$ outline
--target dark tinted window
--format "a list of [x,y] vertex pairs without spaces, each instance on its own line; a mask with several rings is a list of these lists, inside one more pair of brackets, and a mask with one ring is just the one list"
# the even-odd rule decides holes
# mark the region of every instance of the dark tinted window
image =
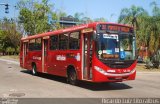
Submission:
[[29,51],[40,50],[42,49],[42,42],[41,38],[37,38],[39,39],[33,39],[29,41]]
[[39,39],[36,39],[35,46],[35,50],[41,50],[42,48],[42,44],[41,40],[42,42],[41,38],[37,38]]
[[29,51],[33,51],[34,49],[35,39],[33,39],[29,41]]
[[79,41],[80,39],[80,33],[78,32],[74,32],[70,34],[69,47],[69,49],[79,49],[80,47]]
[[50,48],[51,50],[55,50],[59,49],[58,46],[58,35],[54,35],[56,36],[51,36]]
[[62,50],[68,49],[68,36],[70,35],[66,34],[63,34],[59,35],[59,49]]

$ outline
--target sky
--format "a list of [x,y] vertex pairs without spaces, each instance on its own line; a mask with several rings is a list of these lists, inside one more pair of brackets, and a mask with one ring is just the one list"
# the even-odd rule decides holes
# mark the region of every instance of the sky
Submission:
[[[157,5],[160,6],[160,0],[49,0],[50,5],[51,4],[54,4],[54,8],[51,9],[54,11],[55,11],[59,9],[65,12],[69,15],[73,15],[77,12],[82,13],[84,13],[84,15],[93,19],[103,17],[110,22],[117,22],[118,18],[120,14],[121,9],[124,8],[128,8],[132,6],[133,5],[140,6],[142,7],[149,12],[150,16],[151,15],[152,9],[150,5],[151,2],[155,1],[159,4]],[[0,3],[7,3],[10,5],[9,8],[9,13],[7,14],[5,14],[5,6],[0,5],[0,18],[6,17],[9,18],[11,17],[14,18],[18,17],[18,9],[17,11],[14,7],[19,0],[0,0]]]

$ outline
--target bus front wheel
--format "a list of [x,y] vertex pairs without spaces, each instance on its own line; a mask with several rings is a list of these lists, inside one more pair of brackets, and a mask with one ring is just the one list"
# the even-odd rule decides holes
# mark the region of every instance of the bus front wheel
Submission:
[[36,66],[34,63],[32,66],[32,74],[36,76],[37,75],[37,71]]
[[67,77],[68,82],[72,85],[77,85],[78,81],[77,80],[77,76],[75,71],[73,70],[69,70],[68,75],[68,79]]

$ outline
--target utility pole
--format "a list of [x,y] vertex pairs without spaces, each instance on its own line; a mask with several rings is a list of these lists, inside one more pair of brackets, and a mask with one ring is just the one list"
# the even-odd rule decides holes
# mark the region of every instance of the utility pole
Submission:
[[5,7],[5,13],[9,13],[9,4],[5,3],[0,3],[0,5],[4,5]]

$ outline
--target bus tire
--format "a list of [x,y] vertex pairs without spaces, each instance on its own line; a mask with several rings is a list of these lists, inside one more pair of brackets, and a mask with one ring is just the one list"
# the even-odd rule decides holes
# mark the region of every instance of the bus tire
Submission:
[[37,69],[35,64],[33,64],[32,67],[32,73],[35,77],[37,74]]
[[70,70],[68,71],[67,80],[71,85],[77,85],[78,83],[77,76],[75,70],[71,69],[73,70]]

